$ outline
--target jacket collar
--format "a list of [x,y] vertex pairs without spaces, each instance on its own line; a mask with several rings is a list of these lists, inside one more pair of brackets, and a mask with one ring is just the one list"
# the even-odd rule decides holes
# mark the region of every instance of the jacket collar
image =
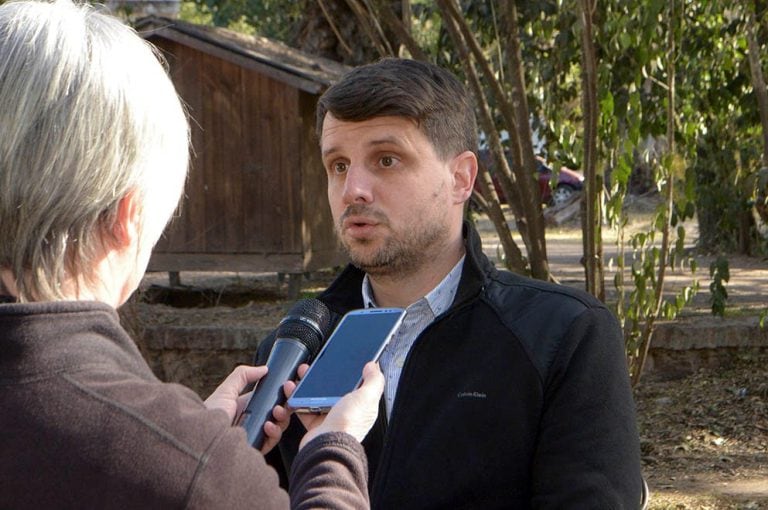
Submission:
[[[466,252],[466,256],[459,285],[452,307],[474,297],[482,290],[487,278],[493,274],[496,270],[493,265],[483,253],[481,240],[478,232],[470,221],[465,220],[463,224],[463,233]],[[342,272],[318,298],[322,301],[335,313],[342,314],[353,309],[363,308],[361,287],[364,276],[364,272],[349,263]]]
[[497,271],[492,263],[483,252],[481,239],[473,223],[465,219],[463,226],[463,233],[465,241],[466,257],[458,290],[454,302],[454,306],[474,297],[480,292],[485,285],[488,279]]

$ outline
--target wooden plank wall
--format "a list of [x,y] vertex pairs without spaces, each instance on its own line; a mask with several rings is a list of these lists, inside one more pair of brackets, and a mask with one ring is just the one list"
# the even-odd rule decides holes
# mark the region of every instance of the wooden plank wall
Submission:
[[151,41],[165,52],[173,79],[189,110],[192,120],[192,142],[195,151],[180,215],[173,222],[156,248],[155,253],[175,253],[216,255],[258,254],[266,256],[290,254],[302,257],[302,215],[301,189],[303,133],[300,108],[300,92],[294,88],[195,49],[164,39]]

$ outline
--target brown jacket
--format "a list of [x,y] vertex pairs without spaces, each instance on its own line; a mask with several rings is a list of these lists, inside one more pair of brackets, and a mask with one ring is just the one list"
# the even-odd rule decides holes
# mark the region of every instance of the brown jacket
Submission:
[[[157,380],[120,324],[113,308],[95,302],[0,304],[0,508],[205,508],[289,508],[289,496],[278,487],[278,476],[265,462],[261,454],[247,444],[243,430],[231,426],[224,412],[207,410],[199,397],[186,387]],[[291,507],[328,507],[357,509],[367,507],[367,468],[361,446],[352,437],[342,433],[321,435],[302,449],[291,472]]]

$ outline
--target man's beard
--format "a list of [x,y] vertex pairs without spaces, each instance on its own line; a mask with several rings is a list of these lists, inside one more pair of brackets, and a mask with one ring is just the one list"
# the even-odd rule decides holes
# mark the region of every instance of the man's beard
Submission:
[[[376,219],[379,224],[379,228],[390,226],[388,218],[380,212],[371,210],[367,206],[354,205],[349,207],[342,216],[337,227],[337,235],[342,247],[349,258],[352,264],[372,276],[387,276],[399,278],[415,273],[432,258],[435,252],[434,247],[444,243],[449,234],[446,226],[434,221],[430,223],[424,222],[413,225],[405,232],[396,232],[390,229],[389,236],[372,240],[355,240],[350,243],[341,235],[342,224],[345,217],[349,215],[360,215]],[[380,242],[381,246],[371,253],[363,253],[357,247],[365,247],[376,242]]]

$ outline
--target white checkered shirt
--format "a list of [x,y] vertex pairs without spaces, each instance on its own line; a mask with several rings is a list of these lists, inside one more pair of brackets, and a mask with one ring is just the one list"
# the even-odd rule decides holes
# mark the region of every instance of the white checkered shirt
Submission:
[[[406,308],[406,313],[400,326],[380,357],[380,363],[385,379],[385,388],[384,392],[386,404],[387,417],[390,418],[400,376],[408,354],[415,340],[428,325],[438,316],[448,310],[456,294],[463,266],[464,256],[436,287],[425,296]],[[363,301],[366,308],[377,307],[367,273],[363,279],[362,288]]]

